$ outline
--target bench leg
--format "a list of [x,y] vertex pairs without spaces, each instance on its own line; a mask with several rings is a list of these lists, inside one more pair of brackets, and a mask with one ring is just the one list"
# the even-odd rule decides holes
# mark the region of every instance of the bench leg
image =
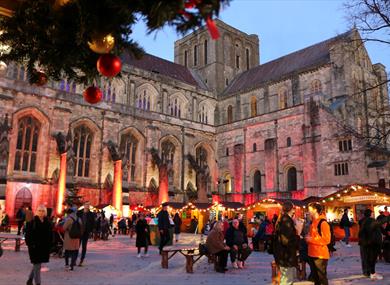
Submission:
[[188,256],[187,254],[186,259],[186,272],[189,273],[193,273],[193,265],[194,263],[193,256],[191,255]]
[[15,239],[15,250],[16,252],[20,251],[21,240],[19,239]]
[[297,272],[297,276],[298,280],[305,280],[306,278],[306,263],[304,262],[300,262],[298,263]]
[[167,269],[168,267],[168,252],[162,251],[161,253],[162,259],[161,264],[162,268],[163,268]]

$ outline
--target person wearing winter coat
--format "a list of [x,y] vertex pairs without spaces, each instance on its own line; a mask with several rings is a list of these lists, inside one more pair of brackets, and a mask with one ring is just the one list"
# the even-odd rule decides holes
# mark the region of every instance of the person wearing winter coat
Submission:
[[[77,217],[76,213],[77,209],[76,207],[69,209],[67,217],[63,227],[65,233],[64,236],[65,263],[66,270],[68,268],[69,264],[69,259],[70,257],[71,261],[69,269],[73,271],[78,256],[78,252],[80,245],[80,239],[82,235],[81,231],[83,227],[82,224],[81,219]],[[71,230],[73,223],[79,223],[80,232],[80,236],[76,238],[72,238],[69,233]]]
[[375,266],[379,255],[381,250],[382,242],[382,237],[381,226],[390,220],[386,217],[378,221],[371,217],[372,213],[371,209],[366,209],[364,213],[364,217],[359,221],[359,231],[358,235],[359,239],[360,252],[362,264],[362,268],[363,274],[371,279],[376,280],[380,280],[384,277],[375,272]]
[[349,245],[350,232],[350,228],[352,225],[349,219],[348,214],[348,208],[344,209],[344,213],[340,221],[340,227],[344,229],[344,232],[345,234],[343,239],[342,242],[346,242],[345,243],[347,247],[351,247],[350,243]]
[[[311,271],[309,278],[309,281],[313,281],[317,285],[328,285],[327,270],[328,261],[330,257],[330,253],[328,247],[331,241],[331,235],[330,226],[326,220],[326,217],[324,213],[324,209],[322,205],[318,203],[310,203],[309,206],[309,212],[311,216],[312,222],[310,226],[309,232],[305,239],[308,245],[309,264]],[[318,232],[320,227],[321,232],[322,233]]]
[[49,263],[50,251],[53,237],[52,232],[52,226],[49,220],[46,216],[47,214],[47,210],[45,206],[39,205],[36,211],[36,215],[31,221],[26,224],[26,233],[25,240],[28,247],[28,251],[31,263],[34,265],[30,273],[26,285],[33,285],[33,279],[36,285],[41,285],[41,279],[40,272],[42,263]]
[[143,213],[141,213],[135,227],[136,233],[136,237],[137,257],[140,258],[141,256],[141,248],[144,248],[144,257],[148,257],[147,250],[148,252],[149,239],[150,229],[149,231],[149,226],[146,221]]
[[174,227],[175,237],[176,242],[180,241],[179,240],[181,229],[180,230],[182,223],[182,221],[179,215],[179,213],[175,213],[173,220],[173,221],[175,225]]
[[209,253],[213,254],[217,257],[216,264],[215,268],[217,272],[221,273],[225,273],[227,264],[228,254],[231,248],[224,243],[223,222],[217,221],[213,228],[207,237],[206,242],[206,247]]
[[297,253],[299,248],[299,238],[294,222],[292,218],[295,212],[293,205],[290,201],[287,201],[283,204],[282,209],[283,213],[280,218],[277,222],[275,226],[275,233],[273,245],[273,252],[275,260],[275,263],[279,266],[281,274],[280,284],[287,285],[293,285],[295,269],[297,267],[298,263]]
[[80,210],[77,214],[77,215],[80,219],[82,221],[83,227],[83,234],[80,240],[81,248],[82,248],[81,252],[81,256],[79,266],[82,266],[86,255],[87,250],[87,246],[90,235],[93,231],[95,226],[95,218],[94,214],[90,211],[90,203],[85,201],[83,210]]
[[162,205],[162,210],[158,213],[157,218],[158,216],[158,227],[160,235],[160,239],[159,250],[160,254],[161,254],[163,247],[169,242],[170,238],[169,229],[171,225],[170,224],[170,220],[168,211],[167,210],[168,206],[167,202]]
[[230,255],[233,268],[238,268],[243,269],[245,260],[250,256],[251,251],[248,245],[248,239],[246,233],[241,230],[239,224],[240,224],[238,219],[233,219],[232,224],[228,230],[225,237],[227,246],[231,247],[230,248]]
[[18,228],[17,233],[17,235],[20,235],[21,233],[21,231],[25,221],[25,212],[23,206],[21,206],[18,210],[16,214],[16,219]]

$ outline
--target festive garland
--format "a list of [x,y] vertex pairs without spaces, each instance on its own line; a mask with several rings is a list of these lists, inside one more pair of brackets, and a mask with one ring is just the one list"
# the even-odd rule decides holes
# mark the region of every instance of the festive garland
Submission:
[[131,38],[133,25],[143,19],[146,23],[149,33],[160,29],[166,25],[173,26],[179,34],[183,34],[206,23],[213,39],[218,38],[219,34],[212,17],[218,16],[221,4],[228,4],[229,0],[90,0],[31,0],[21,1],[11,17],[5,17],[0,20],[0,28],[3,32],[0,36],[0,44],[9,46],[9,51],[0,55],[0,60],[7,63],[11,61],[26,64],[29,75],[30,83],[41,85],[45,84],[49,79],[57,81],[65,78],[81,83],[92,84],[99,76],[113,77],[120,73],[121,67],[119,55],[125,52],[139,59],[145,51]]

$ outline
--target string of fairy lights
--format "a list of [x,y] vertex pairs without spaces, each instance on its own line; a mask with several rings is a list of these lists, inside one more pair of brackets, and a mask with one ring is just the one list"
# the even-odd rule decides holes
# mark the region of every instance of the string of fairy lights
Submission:
[[[265,198],[249,205],[236,208],[231,207],[227,207],[222,203],[216,201],[210,205],[206,208],[199,208],[195,203],[189,202],[180,208],[172,207],[168,205],[168,210],[171,211],[173,210],[181,213],[188,210],[197,210],[202,213],[210,211],[248,211],[253,210],[257,207],[265,206],[271,204],[277,207],[281,207],[281,203],[277,199],[269,198]],[[384,193],[380,193],[372,189],[368,186],[358,185],[350,185],[345,188],[334,193],[328,196],[323,198],[324,199],[319,198],[318,202],[324,204],[329,203],[335,201],[342,201],[346,197],[351,197],[351,194],[359,191],[363,191],[375,197],[378,199],[382,198],[384,202],[390,201],[390,195]],[[152,211],[157,212],[161,211],[162,206],[160,204],[159,206],[151,209]],[[297,208],[301,208],[305,209],[308,207],[305,205],[293,205]],[[145,210],[147,208],[143,207],[141,208]]]
[[350,197],[352,193],[356,192],[360,190],[365,192],[374,196],[374,197],[381,198],[386,202],[390,197],[390,196],[385,193],[379,193],[376,191],[371,190],[371,188],[367,186],[357,185],[352,185],[342,190],[338,191],[326,197],[320,201],[323,204],[330,202],[336,201],[340,201],[346,197]]

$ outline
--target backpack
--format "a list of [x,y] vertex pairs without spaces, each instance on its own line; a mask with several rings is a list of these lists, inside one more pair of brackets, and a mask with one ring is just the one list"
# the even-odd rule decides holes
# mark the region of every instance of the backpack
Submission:
[[80,239],[82,235],[81,228],[81,226],[79,222],[78,221],[78,217],[76,220],[71,217],[71,218],[73,221],[71,227],[69,231],[69,237],[73,239]]
[[[332,225],[328,223],[328,224],[330,228],[331,239],[329,244],[327,245],[329,252],[334,252],[336,251],[335,244],[336,244],[336,240],[333,227]],[[328,222],[324,219],[321,219],[318,224],[318,227],[317,225],[319,235],[321,235],[322,237],[321,230],[321,226],[322,222]]]

